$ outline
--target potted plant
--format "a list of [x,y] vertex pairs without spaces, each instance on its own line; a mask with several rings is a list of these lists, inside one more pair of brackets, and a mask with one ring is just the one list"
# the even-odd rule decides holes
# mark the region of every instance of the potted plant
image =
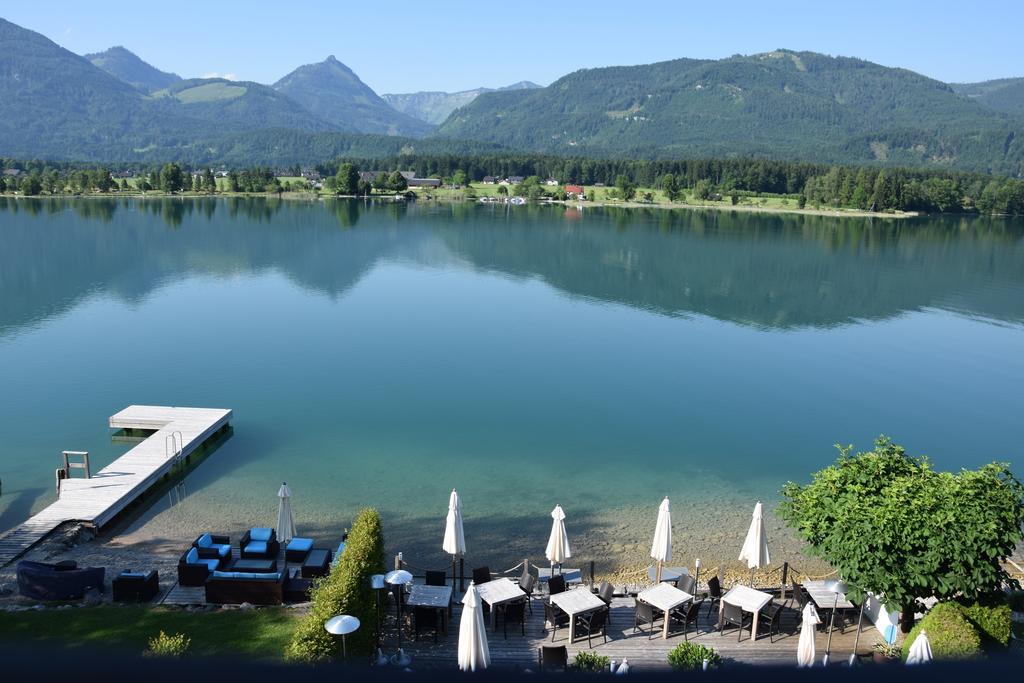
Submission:
[[878,642],[873,647],[873,662],[882,664],[898,662],[901,658],[902,648],[894,643]]
[[718,652],[712,648],[690,642],[684,642],[671,649],[667,656],[668,662],[674,670],[703,670],[705,660],[709,669],[721,666],[722,660]]
[[585,650],[577,653],[572,666],[573,670],[581,672],[600,673],[609,671],[610,661],[610,657],[599,655]]

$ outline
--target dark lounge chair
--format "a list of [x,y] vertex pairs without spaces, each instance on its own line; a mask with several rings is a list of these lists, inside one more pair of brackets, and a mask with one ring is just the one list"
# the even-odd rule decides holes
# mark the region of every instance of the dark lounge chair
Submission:
[[447,575],[445,571],[426,570],[425,575],[425,584],[429,586],[447,586]]
[[558,627],[569,626],[569,619],[567,614],[555,605],[551,603],[545,603],[545,623],[550,625],[552,633],[552,643],[554,640]]
[[208,577],[221,566],[221,560],[214,558],[204,558],[200,556],[198,548],[191,547],[180,557],[178,565],[178,585],[193,587],[204,585]]
[[712,608],[719,603],[723,594],[721,588],[720,582],[717,576],[712,576],[708,581],[708,592],[706,601],[708,604],[708,616],[710,616]]
[[783,612],[783,607],[772,602],[765,606],[758,614],[759,622],[768,624],[768,632],[771,644],[774,642],[774,635],[780,632],[781,616]]
[[607,631],[606,626],[610,609],[606,607],[584,614],[576,615],[576,621],[575,636],[582,636],[581,629],[584,631],[588,639],[588,648],[592,647],[592,638],[596,635],[600,634],[603,638],[604,642],[607,642]]
[[277,559],[280,549],[275,530],[271,528],[254,528],[246,531],[240,540],[241,558],[246,559]]
[[144,603],[152,601],[159,592],[159,577],[156,571],[152,570],[148,572],[134,572],[124,571],[112,580],[112,601],[117,602],[127,602]]
[[561,575],[550,576],[548,583],[549,596],[565,592],[566,586],[565,578]]
[[216,571],[204,582],[206,603],[227,604],[239,604],[247,602],[254,605],[280,605],[284,600],[284,589],[285,577],[282,572],[262,573],[224,572]]
[[727,625],[738,627],[738,635],[737,642],[739,642],[742,636],[743,627],[752,622],[750,618],[739,606],[724,602],[719,627],[720,635],[724,635],[724,630]]
[[600,586],[597,593],[598,598],[602,600],[609,610],[608,620],[610,623],[610,611],[612,600],[614,596],[614,589],[613,585],[606,581],[603,581]]
[[102,593],[104,589],[105,568],[99,567],[78,568],[76,563],[69,561],[51,564],[28,561],[19,561],[16,572],[19,591],[23,596],[38,600],[66,600],[81,599],[88,589],[94,588]]
[[440,630],[439,624],[443,619],[442,611],[431,607],[422,607],[418,606],[413,608],[414,633],[414,637],[417,641],[421,632],[425,630],[432,632],[435,644],[438,642],[438,634]]
[[484,567],[479,567],[472,570],[472,579],[475,584],[478,585],[489,582],[492,580],[491,574],[488,566],[482,566]]
[[696,583],[694,578],[688,574],[684,574],[677,580],[677,588],[692,595],[696,595]]
[[219,559],[224,566],[230,563],[232,556],[232,550],[230,544],[230,537],[225,535],[213,535],[209,533],[204,533],[193,542],[192,546],[198,549],[200,558],[207,559]]
[[568,655],[566,646],[554,646],[542,645],[538,651],[538,658],[539,666],[541,671],[559,670],[566,671],[568,667]]
[[525,573],[520,579],[518,584],[520,588],[526,595],[526,603],[531,615],[532,613],[532,596],[536,585],[537,579],[533,574]]
[[527,600],[517,600],[499,605],[497,614],[502,617],[503,632],[506,640],[507,638],[507,630],[509,622],[518,623],[521,628],[521,632],[525,637],[525,627]]

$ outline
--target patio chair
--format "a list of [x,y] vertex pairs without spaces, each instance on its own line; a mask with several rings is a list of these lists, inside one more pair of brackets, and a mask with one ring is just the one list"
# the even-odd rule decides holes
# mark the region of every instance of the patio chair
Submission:
[[720,602],[723,595],[720,582],[717,576],[712,576],[708,581],[708,593],[706,601],[708,604],[708,616],[710,617],[714,605]]
[[425,584],[429,586],[447,586],[447,575],[445,571],[426,570],[425,575]]
[[[610,611],[612,601],[614,596],[614,589],[613,585],[606,581],[605,581],[600,584],[597,594],[597,597],[603,601]],[[609,612],[608,619],[610,623],[610,614]]]
[[677,588],[692,595],[696,595],[696,583],[693,577],[687,574],[683,574],[677,581]]
[[798,606],[799,611],[802,612],[808,601],[808,596],[802,585],[794,580],[792,584],[792,590],[793,596]]
[[664,616],[659,617],[654,607],[641,601],[637,598],[634,598],[635,602],[635,613],[634,632],[644,630],[640,627],[645,624],[651,625],[648,634],[648,638],[651,638],[655,630],[655,625],[659,620],[664,618]]
[[232,559],[232,554],[230,542],[230,537],[225,535],[214,535],[210,533],[204,533],[198,537],[193,541],[192,546],[198,549],[200,559],[220,559],[223,566],[227,566]]
[[277,559],[280,549],[280,545],[276,537],[276,531],[271,528],[253,528],[246,531],[240,540],[241,558],[246,559]]
[[502,617],[503,633],[506,640],[507,638],[507,629],[509,622],[518,623],[521,628],[521,634],[525,636],[525,628],[527,600],[516,600],[498,606],[498,610],[497,614]]
[[558,627],[564,627],[569,625],[569,619],[567,614],[555,605],[550,603],[545,603],[545,623],[550,625],[552,633],[552,643],[555,639]]
[[492,581],[491,573],[488,566],[482,566],[472,570],[472,579],[475,584],[478,585]]
[[740,606],[735,605],[725,602],[723,606],[719,628],[720,635],[724,635],[724,630],[727,624],[738,627],[738,635],[737,642],[740,642],[744,626],[752,623],[751,618],[744,612]]
[[576,615],[576,626],[575,635],[579,636],[582,635],[580,629],[584,630],[588,639],[588,648],[592,648],[592,637],[599,634],[603,637],[603,641],[607,643],[607,631],[606,626],[608,618],[609,608],[605,607],[585,614]]
[[532,616],[532,597],[535,586],[536,586],[537,578],[531,574],[525,573],[520,579],[518,584],[520,588],[526,595],[526,604]]
[[568,655],[566,646],[553,646],[543,645],[538,650],[538,660],[540,671],[555,670],[559,670],[566,671],[568,667]]
[[759,622],[768,624],[768,632],[771,644],[774,642],[774,635],[780,633],[781,617],[784,611],[784,607],[773,602],[767,605],[759,612],[758,616]]
[[549,578],[548,583],[549,595],[553,595],[564,592],[566,589],[566,583],[564,577],[561,575],[556,575]]
[[438,642],[439,623],[442,617],[440,610],[430,607],[422,607],[416,606],[413,611],[414,631],[414,638],[418,641],[421,631],[426,630],[432,631],[435,644]]
[[[702,606],[703,600],[698,600],[694,599],[671,611],[669,615],[670,620],[675,623],[681,624],[684,640],[688,640],[688,633],[691,623],[697,631],[698,625],[699,612]],[[672,623],[670,623],[670,633],[672,630]]]

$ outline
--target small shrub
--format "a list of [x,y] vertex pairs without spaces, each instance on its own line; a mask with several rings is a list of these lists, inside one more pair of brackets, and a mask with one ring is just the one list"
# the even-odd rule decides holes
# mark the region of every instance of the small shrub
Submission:
[[873,645],[874,651],[884,657],[891,659],[896,659],[901,656],[902,650],[900,646],[894,643],[878,642]]
[[371,576],[384,572],[385,563],[383,535],[379,513],[370,507],[361,511],[354,521],[341,557],[328,576],[319,582],[313,590],[311,598],[312,605],[309,613],[299,624],[285,654],[287,660],[295,662],[313,662],[326,660],[340,654],[340,642],[324,630],[324,623],[333,616],[343,614],[355,615],[365,626],[347,637],[348,655],[370,655],[375,639],[376,600],[371,584]]
[[573,668],[578,671],[583,672],[590,672],[595,673],[608,672],[610,664],[610,658],[587,651],[579,651],[576,656],[573,663]]
[[188,649],[191,641],[188,637],[181,633],[170,635],[161,630],[159,635],[150,639],[148,648],[143,654],[147,656],[160,657],[180,657],[184,655]]
[[991,646],[997,644],[1003,648],[1009,645],[1012,623],[1011,610],[1008,604],[985,605],[977,603],[961,605],[964,614],[968,621],[979,631],[984,644]]
[[921,630],[926,630],[933,656],[937,660],[952,660],[973,659],[981,656],[981,638],[978,632],[965,616],[960,605],[953,602],[943,602],[934,606],[907,636],[903,649],[904,660]]
[[705,659],[709,661],[709,667],[718,667],[722,664],[721,656],[712,648],[689,642],[683,642],[670,650],[667,657],[671,668],[678,670],[701,670]]

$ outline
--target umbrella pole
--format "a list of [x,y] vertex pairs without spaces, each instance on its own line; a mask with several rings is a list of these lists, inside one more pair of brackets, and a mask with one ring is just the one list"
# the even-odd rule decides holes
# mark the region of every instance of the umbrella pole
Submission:
[[452,573],[453,593],[456,588],[456,581],[457,577],[456,572],[456,556],[454,553],[452,556]]
[[858,620],[857,631],[855,635],[855,641],[853,653],[853,659],[851,659],[851,663],[856,661],[857,651],[858,653],[859,640],[862,627],[863,616],[864,612],[864,606],[863,601],[860,607]]
[[757,568],[752,568],[751,570],[750,583],[750,587],[753,588],[754,576],[756,569]]
[[823,662],[826,666],[829,660],[831,643],[834,626],[835,615],[838,603],[838,592],[836,592],[834,600],[834,605],[830,619],[828,637],[826,651]]

